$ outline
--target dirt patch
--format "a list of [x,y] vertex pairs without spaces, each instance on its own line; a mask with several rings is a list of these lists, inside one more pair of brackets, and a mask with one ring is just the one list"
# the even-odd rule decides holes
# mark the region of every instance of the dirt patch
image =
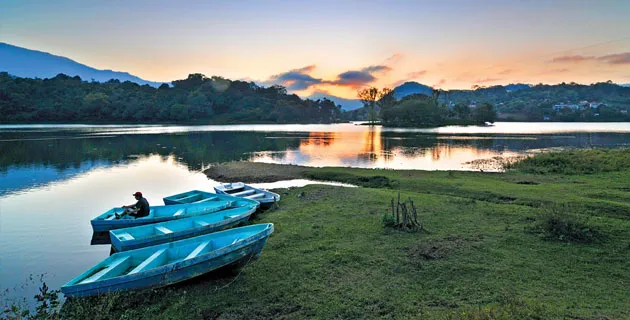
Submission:
[[479,159],[463,163],[465,165],[469,166],[471,169],[476,170],[490,172],[501,172],[505,171],[506,166],[517,162],[525,158],[525,156],[495,156],[495,157],[484,159]]
[[460,249],[469,247],[469,243],[460,237],[454,236],[450,236],[443,239],[422,242],[412,247],[407,249],[408,253],[411,258],[423,260],[436,260],[445,258],[454,251]]
[[302,172],[308,168],[299,166],[248,162],[230,162],[222,164],[215,165],[203,171],[208,178],[225,183],[242,181],[252,183],[259,183],[274,182],[283,180],[298,179],[303,178]]
[[527,185],[539,185],[540,183],[533,181],[523,180],[524,181],[519,181],[515,182],[518,184]]

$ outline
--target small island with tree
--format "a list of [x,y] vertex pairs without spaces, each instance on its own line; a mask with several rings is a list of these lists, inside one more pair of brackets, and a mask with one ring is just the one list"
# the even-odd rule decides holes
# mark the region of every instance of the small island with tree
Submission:
[[495,108],[488,102],[470,106],[462,103],[451,105],[439,101],[443,90],[433,90],[431,96],[419,93],[409,95],[397,100],[394,95],[394,90],[387,88],[380,89],[373,87],[358,90],[358,97],[363,102],[364,107],[351,113],[351,117],[358,118],[366,117],[371,125],[378,123],[388,127],[435,127],[447,125],[483,125],[494,122],[497,116]]

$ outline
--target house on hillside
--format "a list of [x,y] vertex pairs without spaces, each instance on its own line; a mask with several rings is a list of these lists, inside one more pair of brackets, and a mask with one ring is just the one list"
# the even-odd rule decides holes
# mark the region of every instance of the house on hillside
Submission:
[[560,103],[553,106],[553,108],[554,111],[559,111],[564,109],[568,109],[573,111],[581,109],[581,108],[579,104],[570,104]]

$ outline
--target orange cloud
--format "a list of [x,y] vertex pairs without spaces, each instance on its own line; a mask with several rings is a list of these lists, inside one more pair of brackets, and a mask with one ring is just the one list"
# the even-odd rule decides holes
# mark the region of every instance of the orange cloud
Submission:
[[419,70],[421,71],[412,72],[407,74],[408,78],[412,79],[413,78],[418,78],[424,76],[427,72],[427,70]]
[[390,64],[394,64],[400,61],[405,56],[401,53],[395,53],[384,61],[383,63],[387,65]]
[[511,74],[519,70],[511,69],[506,69],[502,71],[497,74],[504,75]]
[[432,88],[438,88],[445,84],[446,83],[446,79],[440,79],[438,83],[433,85],[432,84]]
[[504,79],[500,78],[485,78],[483,79],[478,79],[474,82],[477,83],[483,83],[494,82],[499,81]]

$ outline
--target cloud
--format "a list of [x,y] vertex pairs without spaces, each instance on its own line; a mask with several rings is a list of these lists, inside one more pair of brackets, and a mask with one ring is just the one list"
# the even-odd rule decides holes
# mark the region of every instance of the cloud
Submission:
[[620,64],[630,64],[630,52],[627,52],[623,53],[615,54],[603,56],[598,58],[598,60],[606,62],[606,63],[615,65]]
[[584,56],[578,55],[557,57],[549,61],[553,63],[578,63],[588,61],[592,61],[596,60],[602,62],[613,65],[626,64],[630,64],[630,52],[624,52],[626,53],[611,54],[598,57],[592,56]]
[[387,65],[391,64],[395,64],[401,60],[405,56],[401,53],[395,53],[384,61],[383,64]]
[[517,71],[516,69],[506,69],[502,71],[497,74],[504,75],[511,74]]
[[314,70],[316,66],[314,65],[310,65],[305,67],[291,70],[287,72],[272,76],[266,81],[262,84],[267,86],[276,84],[280,84],[286,87],[290,91],[297,91],[304,90],[314,85],[323,83],[322,79],[315,78],[307,74]]
[[427,70],[419,70],[421,71],[412,72],[408,73],[407,76],[409,79],[418,78],[422,77],[423,76],[427,73]]
[[555,63],[577,63],[594,60],[597,58],[594,56],[588,56],[575,55],[571,56],[562,56],[554,58],[548,62]]
[[567,68],[560,68],[558,69],[554,69],[546,70],[538,74],[541,75],[556,74],[569,72],[571,70]]
[[479,79],[475,80],[475,83],[483,83],[494,82],[499,81],[504,79],[500,78],[485,78],[483,79]]
[[372,73],[387,72],[391,70],[391,68],[385,65],[377,65],[375,66],[370,66],[362,69],[358,71],[347,71],[342,73],[338,75],[336,79],[331,81],[325,81],[322,83],[340,86],[347,86],[353,88],[360,88],[373,82],[377,79]]
[[432,84],[432,88],[438,88],[445,84],[446,83],[446,79],[440,79],[439,82],[433,85]]

